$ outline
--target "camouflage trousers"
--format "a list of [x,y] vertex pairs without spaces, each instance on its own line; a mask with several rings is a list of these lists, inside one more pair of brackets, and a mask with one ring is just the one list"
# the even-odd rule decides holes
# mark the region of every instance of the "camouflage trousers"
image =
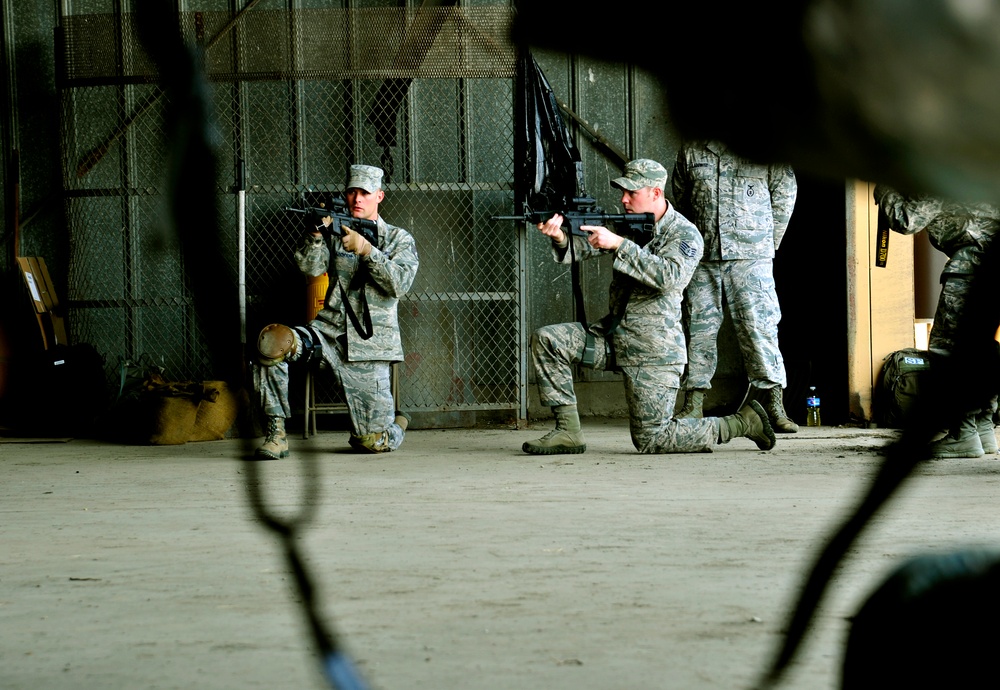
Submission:
[[[928,339],[928,349],[933,353],[948,354],[954,351],[962,312],[964,311],[971,287],[971,276],[963,274],[943,274],[941,278],[942,286],[935,312],[933,324]],[[991,399],[985,402],[982,407],[970,413],[974,416],[981,414],[994,414],[997,410],[997,398],[995,394]]]
[[709,389],[718,364],[718,335],[727,309],[733,324],[747,376],[751,384],[759,388],[786,387],[787,383],[783,358],[778,346],[778,326],[781,316],[770,259],[746,259],[748,260],[704,261],[699,263],[685,292],[684,307],[685,330],[687,337],[688,364],[684,382],[684,389]]
[[[626,401],[629,413],[631,441],[638,452],[650,454],[694,452],[711,452],[719,437],[719,421],[715,418],[693,419],[674,419],[673,415],[683,364],[643,366],[620,366],[624,379]],[[572,365],[581,361],[586,343],[586,331],[580,323],[564,323],[541,327],[531,337],[531,350],[541,403],[546,406],[573,405],[577,403],[573,382]],[[597,337],[594,369],[605,370],[611,348],[603,337]]]
[[[322,358],[327,367],[324,372],[332,371],[335,380],[342,391],[348,409],[352,427],[352,436],[359,437],[371,434],[383,434],[377,445],[391,451],[399,448],[404,438],[404,431],[395,421],[395,406],[391,392],[390,361],[347,362],[343,346],[338,342],[319,334],[322,348]],[[263,414],[270,416],[290,417],[292,413],[288,395],[290,364],[283,361],[272,366],[263,366],[254,362],[253,375],[255,388],[258,393]],[[291,367],[292,371],[300,370],[304,376],[305,370],[292,362]],[[308,366],[315,366],[315,361]]]
[[972,276],[960,274],[944,274],[941,278],[942,286],[937,305],[928,345],[929,350],[941,353],[949,353],[954,350],[960,317],[965,307],[971,287],[971,280]]

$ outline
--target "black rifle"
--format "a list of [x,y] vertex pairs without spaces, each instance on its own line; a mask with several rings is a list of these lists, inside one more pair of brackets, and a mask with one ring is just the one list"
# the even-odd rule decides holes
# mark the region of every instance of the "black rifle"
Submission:
[[[334,196],[325,201],[318,202],[320,206],[307,206],[303,200],[304,208],[285,207],[285,211],[308,216],[315,227],[323,236],[329,247],[332,233],[342,238],[345,234],[340,225],[347,226],[362,236],[373,246],[377,246],[378,238],[378,226],[375,221],[356,218],[350,215],[346,203],[342,198]],[[359,293],[361,318],[357,316],[338,277],[335,278],[349,319],[362,339],[368,340],[373,335],[373,327],[364,286],[365,270],[359,270],[347,289],[357,289]],[[321,221],[328,217],[332,218],[332,222],[328,227]]]
[[[562,229],[570,235],[588,236],[590,234],[580,228],[586,225],[613,226],[617,234],[628,238],[643,247],[653,238],[656,220],[653,213],[608,214],[596,205],[596,200],[590,197],[575,197],[570,203],[563,205],[563,209],[556,211],[531,211],[526,208],[525,213],[519,216],[493,216],[492,220],[515,220],[535,224],[546,223],[556,212],[563,216]],[[571,255],[571,274],[578,318],[584,327],[588,328],[579,272],[579,267],[573,248],[573,242],[568,242]],[[595,337],[588,332],[583,356],[580,362],[582,366],[590,367],[594,366],[595,350]],[[624,305],[620,314],[609,315],[606,324],[608,332],[614,331],[624,312]],[[631,286],[627,294],[631,294]]]
[[[327,202],[321,202],[319,207],[307,206],[303,208],[285,207],[284,211],[307,215],[321,233],[329,239],[328,235],[331,231],[341,238],[344,234],[340,226],[345,225],[361,235],[373,246],[378,246],[378,227],[376,221],[356,218],[349,213],[346,202],[342,199],[337,197],[331,197]],[[322,222],[322,218],[331,217],[333,221],[329,226],[325,226]]]
[[644,247],[653,237],[655,225],[655,216],[651,213],[608,214],[596,205],[596,200],[590,197],[576,197],[564,210],[532,211],[526,209],[522,215],[502,215],[492,216],[490,220],[514,220],[537,225],[548,221],[554,214],[558,213],[563,216],[563,229],[571,234],[586,237],[589,233],[580,229],[583,225],[591,225],[607,227],[613,227],[616,233],[633,241]]

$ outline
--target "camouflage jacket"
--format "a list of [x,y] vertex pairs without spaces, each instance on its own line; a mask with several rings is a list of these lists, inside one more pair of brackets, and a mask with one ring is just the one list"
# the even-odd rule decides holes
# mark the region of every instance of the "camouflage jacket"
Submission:
[[890,229],[901,234],[910,235],[926,229],[932,246],[950,257],[942,272],[952,274],[971,274],[980,261],[984,251],[1000,228],[1000,208],[986,203],[961,203],[930,196],[907,196],[886,185],[880,184],[875,186],[874,199],[887,219]]
[[[404,357],[398,322],[398,299],[411,289],[418,269],[419,261],[413,237],[404,229],[391,225],[378,217],[378,243],[365,258],[344,249],[340,238],[332,234],[329,246],[324,238],[307,235],[303,246],[294,255],[299,268],[307,276],[319,276],[326,272],[331,276],[324,307],[310,325],[333,339],[346,334],[348,360],[353,361],[401,361]],[[342,296],[345,292],[358,319],[363,323],[361,296],[362,288],[367,299],[373,333],[369,339],[363,339],[349,320]],[[331,271],[331,251],[335,257]]]
[[[612,280],[609,289],[609,316],[625,312],[616,329],[610,334],[618,365],[634,365],[680,364],[687,361],[686,344],[681,318],[681,305],[684,292],[703,254],[703,241],[696,227],[670,205],[663,217],[657,222],[652,239],[643,247],[626,238],[614,253]],[[584,237],[574,236],[573,252],[578,262],[605,254],[591,247]],[[552,243],[556,260],[568,264],[572,257],[567,244],[564,248]],[[596,335],[607,336],[607,317],[587,328]]]
[[738,157],[720,143],[699,141],[686,143],[678,152],[671,178],[673,200],[679,211],[696,225],[704,237],[705,244],[704,259],[715,260],[773,258],[787,228],[797,194],[797,183],[793,170],[788,165],[761,165]]

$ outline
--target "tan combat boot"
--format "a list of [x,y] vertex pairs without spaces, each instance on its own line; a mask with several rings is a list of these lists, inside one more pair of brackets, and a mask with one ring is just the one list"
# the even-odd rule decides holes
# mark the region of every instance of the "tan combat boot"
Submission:
[[779,385],[768,389],[764,389],[760,391],[762,405],[765,409],[773,429],[777,433],[796,433],[799,429],[798,425],[786,415],[783,405],[783,390]]
[[988,408],[979,412],[976,416],[976,421],[977,431],[985,454],[998,454],[998,445],[995,433],[994,414],[992,410]]
[[586,445],[583,438],[579,417],[576,405],[553,406],[553,411],[556,421],[556,427],[538,440],[525,442],[522,446],[522,450],[527,453],[547,455],[556,454],[578,454],[586,451]]
[[684,404],[680,411],[675,415],[675,418],[703,418],[703,405],[706,392],[704,389],[693,389],[685,391],[685,397]]
[[276,416],[268,416],[268,424],[265,439],[263,443],[256,451],[256,455],[263,458],[278,459],[287,457],[289,454],[289,448],[284,423],[284,418]]
[[388,443],[389,439],[388,432],[382,431],[356,436],[352,433],[349,439],[349,444],[356,452],[367,453],[380,453],[389,452],[392,450]]
[[408,424],[411,418],[406,413],[397,410],[395,413],[394,422],[405,432],[408,427]]
[[746,437],[754,441],[760,450],[770,450],[776,445],[776,437],[768,419],[766,411],[757,401],[751,401],[738,410],[736,414],[720,418],[719,441],[724,444],[736,437]]
[[946,436],[930,444],[930,457],[935,459],[944,458],[977,458],[985,455],[985,450],[977,426],[975,415],[969,415],[962,420],[957,429],[951,430]]

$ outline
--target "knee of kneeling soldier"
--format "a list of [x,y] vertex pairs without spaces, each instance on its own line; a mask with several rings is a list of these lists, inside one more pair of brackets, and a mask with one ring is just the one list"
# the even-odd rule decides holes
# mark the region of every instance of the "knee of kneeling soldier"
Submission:
[[319,334],[310,327],[290,327],[279,324],[271,324],[263,328],[258,338],[258,361],[263,366],[273,366],[283,361],[294,362],[299,361],[307,363],[322,356],[322,348]]
[[270,324],[262,329],[257,339],[258,361],[263,366],[272,366],[286,360],[295,359],[300,343],[294,330],[281,324]]

